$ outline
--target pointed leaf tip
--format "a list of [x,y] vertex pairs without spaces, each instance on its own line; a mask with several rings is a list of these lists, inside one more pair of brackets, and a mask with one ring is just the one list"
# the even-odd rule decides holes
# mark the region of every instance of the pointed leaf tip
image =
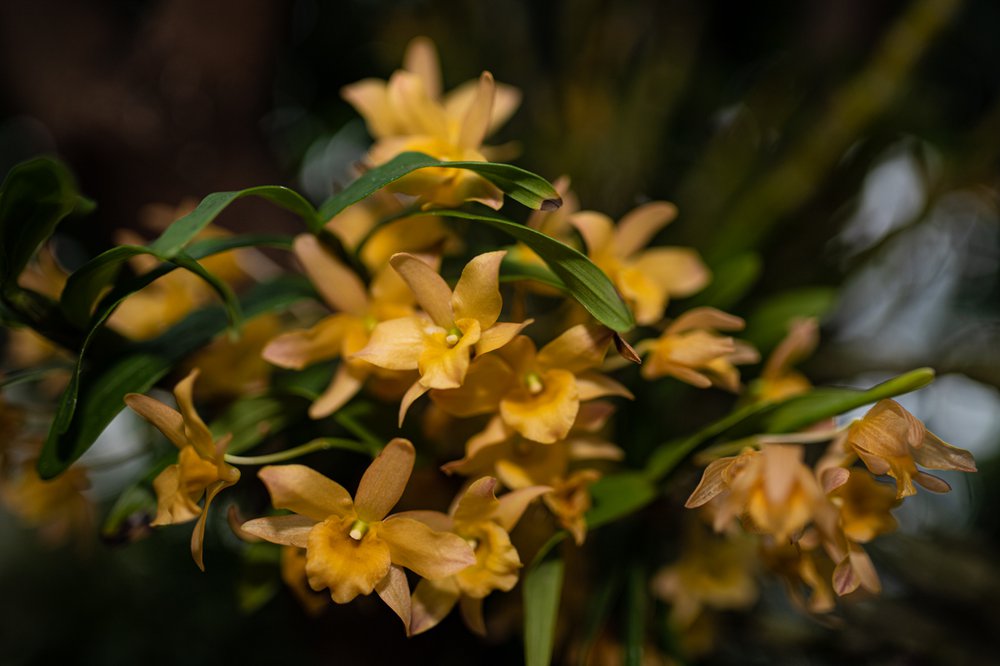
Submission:
[[627,360],[637,365],[642,365],[642,360],[636,351],[623,337],[619,332],[614,332],[613,338],[616,349],[621,356]]

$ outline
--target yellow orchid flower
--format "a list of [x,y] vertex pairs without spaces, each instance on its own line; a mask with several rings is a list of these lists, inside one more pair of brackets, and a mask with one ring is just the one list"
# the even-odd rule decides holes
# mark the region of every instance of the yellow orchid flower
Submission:
[[944,480],[918,470],[917,465],[934,470],[976,471],[976,465],[971,452],[947,444],[927,429],[924,424],[893,400],[880,400],[862,419],[852,424],[847,435],[845,447],[857,455],[872,473],[878,475],[888,474],[897,481],[897,499],[916,494],[915,481],[925,488],[937,492],[948,492],[951,488]]
[[440,217],[424,215],[416,217],[404,217],[380,226],[376,226],[380,221],[400,214],[405,209],[399,199],[385,190],[380,190],[370,197],[348,207],[326,223],[326,228],[336,235],[348,250],[355,252],[363,240],[363,245],[358,256],[369,271],[376,273],[385,267],[393,254],[400,252],[425,253],[434,254],[452,252],[461,247],[461,241],[448,227]]
[[420,520],[435,529],[454,533],[466,540],[474,550],[476,562],[448,578],[433,580],[424,579],[419,582],[412,596],[412,611],[411,634],[416,635],[435,627],[458,604],[466,624],[474,631],[484,635],[485,627],[482,618],[482,600],[495,590],[510,591],[517,582],[522,563],[508,536],[532,500],[551,490],[543,486],[528,487],[505,494],[498,499],[495,494],[497,479],[485,476],[472,483],[459,498],[448,515],[437,512],[416,511],[405,514]]
[[[817,532],[810,528],[795,542],[788,541],[768,540],[762,543],[761,554],[762,561],[767,568],[782,578],[791,601],[804,610],[814,613],[823,613],[831,611],[835,606],[835,595],[831,583],[833,565],[820,547],[821,541]],[[808,591],[808,598],[803,592],[803,587]]]
[[777,401],[807,392],[812,386],[811,382],[802,374],[792,369],[793,365],[808,357],[815,349],[819,340],[819,329],[817,321],[811,318],[797,320],[792,323],[788,334],[776,347],[765,364],[759,379],[754,382],[750,391],[754,400],[761,401]]
[[[179,449],[178,463],[163,470],[153,482],[157,498],[157,514],[151,525],[158,526],[183,523],[197,518],[191,541],[192,556],[199,568],[204,571],[203,552],[204,535],[209,506],[220,491],[235,484],[240,478],[239,470],[225,462],[224,454],[231,438],[229,434],[216,441],[194,408],[192,392],[200,370],[194,368],[173,390],[180,412],[148,396],[132,393],[125,396],[125,402],[131,409],[158,429]],[[201,497],[205,497],[204,507],[197,505]]]
[[588,486],[600,477],[600,473],[592,468],[570,469],[576,462],[594,460],[621,460],[625,455],[621,449],[597,436],[615,409],[611,404],[598,401],[582,405],[576,421],[567,438],[550,444],[540,444],[524,438],[498,415],[491,420],[484,430],[468,440],[465,457],[442,466],[443,471],[471,476],[495,475],[504,486],[515,490],[537,486],[547,486],[553,489],[542,498],[544,502],[563,527],[570,531],[578,544],[583,542],[586,532],[584,515],[591,505]]
[[714,330],[742,330],[745,324],[741,318],[725,313],[713,308],[704,307],[693,309],[685,313],[672,322],[658,339],[642,341],[635,347],[640,354],[648,353],[648,357],[642,367],[641,375],[648,380],[669,375],[699,388],[707,388],[715,384],[729,391],[738,392],[740,387],[739,373],[734,365],[757,362],[760,358],[755,349],[747,343],[717,334]]
[[[520,102],[520,92],[512,87],[495,83],[490,72],[484,72],[477,81],[469,81],[442,98],[438,58],[433,43],[425,38],[416,38],[410,42],[404,57],[404,68],[393,73],[387,82],[375,79],[366,79],[344,87],[341,94],[364,118],[371,136],[376,140],[368,155],[370,164],[381,165],[404,151],[418,151],[446,161],[485,161],[491,149],[482,147],[483,140],[513,114]],[[467,201],[478,201],[497,210],[502,206],[503,192],[487,180],[467,170],[434,167],[418,170],[393,184],[393,190],[420,197],[429,204],[455,206]]]
[[424,523],[401,514],[387,516],[402,494],[413,468],[415,452],[411,443],[403,439],[393,439],[383,450],[364,473],[354,498],[340,485],[308,467],[301,465],[267,466],[257,474],[267,487],[275,508],[292,510],[295,514],[255,519],[243,524],[243,531],[273,543],[306,549],[306,574],[312,590],[328,589],[335,603],[348,603],[357,596],[376,592],[402,620],[408,631],[410,626],[410,593],[403,567],[409,569],[426,579],[437,580],[451,576],[477,561],[472,549],[460,536],[431,529]]
[[655,201],[640,206],[624,216],[617,225],[607,216],[593,211],[581,211],[570,216],[569,220],[583,236],[590,259],[609,276],[634,312],[636,321],[639,325],[648,325],[659,321],[670,298],[685,297],[698,292],[710,282],[711,274],[694,249],[674,247],[658,247],[642,250],[656,234],[676,217],[677,211],[673,204],[662,201]]
[[463,385],[457,389],[431,391],[431,397],[435,404],[449,414],[462,417],[499,412],[504,422],[526,438],[541,443],[551,443],[565,438],[576,420],[581,402],[611,395],[633,398],[631,393],[619,383],[592,370],[601,365],[612,338],[612,332],[603,326],[578,325],[570,329],[537,351],[533,342],[525,336],[519,336],[497,352],[474,360]]
[[90,536],[93,527],[94,515],[92,504],[83,493],[90,486],[86,470],[81,465],[75,465],[53,479],[43,481],[36,469],[36,459],[32,458],[17,465],[0,479],[0,502],[9,511],[27,525],[36,528],[40,537],[46,544],[57,545],[65,543],[73,534],[82,540]]
[[506,252],[496,251],[479,255],[468,262],[453,291],[432,267],[416,256],[404,252],[392,256],[390,263],[408,285],[425,314],[381,322],[375,326],[367,345],[351,357],[391,370],[419,370],[419,378],[408,390],[402,401],[398,418],[401,425],[410,405],[428,390],[457,388],[463,384],[473,355],[480,356],[499,349],[511,341],[530,321],[519,323],[497,323],[503,304],[499,290],[499,266]]
[[338,260],[312,235],[304,234],[295,238],[292,249],[322,298],[335,313],[322,319],[309,329],[295,330],[276,336],[263,350],[263,359],[282,368],[300,369],[315,363],[339,357],[343,359],[328,387],[310,407],[309,414],[312,418],[322,418],[336,411],[350,400],[373,374],[386,383],[400,383],[408,378],[400,372],[375,371],[372,365],[353,359],[353,355],[368,344],[371,333],[378,323],[413,314],[413,296],[398,275],[387,267],[376,274],[369,291],[354,272]]
[[201,372],[199,388],[201,397],[206,400],[225,399],[244,395],[263,389],[266,385],[272,368],[262,357],[262,351],[270,339],[277,335],[281,327],[280,319],[274,314],[265,314],[247,321],[239,330],[240,338],[231,340],[228,333],[224,333],[191,356],[182,367],[187,368],[199,368]]

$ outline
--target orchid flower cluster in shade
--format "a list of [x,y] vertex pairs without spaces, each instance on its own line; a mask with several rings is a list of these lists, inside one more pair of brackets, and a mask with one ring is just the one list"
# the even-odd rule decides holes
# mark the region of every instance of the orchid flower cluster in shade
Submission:
[[[676,383],[739,394],[743,404],[773,404],[811,391],[811,382],[793,367],[817,347],[816,321],[797,320],[752,384],[744,387],[740,367],[760,361],[756,348],[732,335],[744,329],[744,319],[709,306],[684,307],[684,301],[707,288],[713,275],[695,249],[652,244],[679,213],[668,201],[647,202],[615,221],[600,212],[581,210],[566,178],[557,181],[562,207],[532,213],[526,226],[574,247],[604,273],[639,325],[626,340],[550,285],[524,281],[501,286],[504,261],[542,267],[543,259],[523,243],[476,253],[466,250],[464,237],[433,212],[472,203],[500,209],[504,190],[472,170],[433,166],[414,171],[329,219],[321,233],[300,234],[291,243],[292,254],[317,295],[311,306],[251,320],[239,341],[220,339],[175,367],[174,407],[146,394],[130,393],[124,402],[175,446],[177,456],[155,476],[155,527],[194,522],[190,552],[201,569],[211,508],[254,475],[264,484],[275,512],[232,524],[239,538],[282,545],[281,576],[310,611],[375,593],[401,619],[409,635],[431,630],[456,607],[470,629],[485,634],[484,598],[514,589],[527,559],[514,528],[549,536],[563,530],[577,548],[587,542],[593,485],[611,470],[623,469],[629,441],[615,441],[615,418],[643,419],[630,405],[645,384]],[[684,629],[713,609],[748,607],[756,599],[758,571],[768,569],[786,581],[790,595],[811,612],[829,611],[838,596],[881,588],[864,545],[897,526],[890,511],[919,487],[945,493],[949,485],[923,470],[976,471],[971,454],[942,442],[896,402],[883,399],[854,424],[817,423],[799,433],[746,438],[712,459],[687,502],[720,536],[709,535],[701,519],[692,521],[677,562],[665,564],[649,585],[672,609],[672,621]],[[520,94],[488,73],[444,95],[436,55],[429,40],[416,39],[389,81],[366,79],[343,89],[343,97],[363,116],[373,140],[363,168],[375,168],[407,150],[448,161],[481,161],[510,153],[483,143],[518,108]],[[323,426],[360,401],[390,406],[394,428],[411,427],[425,439],[394,437],[374,454],[354,491],[294,458],[321,450],[307,444],[275,449],[265,435],[259,457],[230,453],[231,433],[213,434],[196,407],[262,392],[276,373],[301,373],[315,367],[332,367],[327,385],[312,395],[307,418]],[[90,519],[81,465],[52,481],[41,481],[32,467],[40,442],[16,405],[0,402],[6,446],[0,499],[16,513],[59,538]],[[212,298],[205,284],[178,270],[124,301],[109,325],[131,340],[149,338]],[[281,269],[262,255],[240,250],[213,258],[213,270],[234,286]],[[433,461],[441,488],[459,488],[449,507],[416,505],[404,494],[415,466]],[[43,339],[18,330],[11,340],[10,362],[36,366],[63,353]],[[34,281],[36,291],[58,297],[66,277],[45,250],[21,279]],[[815,466],[806,465],[806,447],[829,442]],[[533,312],[537,299],[559,300],[555,307]],[[642,364],[634,373],[610,349]],[[355,264],[337,254],[335,244],[354,254]]]

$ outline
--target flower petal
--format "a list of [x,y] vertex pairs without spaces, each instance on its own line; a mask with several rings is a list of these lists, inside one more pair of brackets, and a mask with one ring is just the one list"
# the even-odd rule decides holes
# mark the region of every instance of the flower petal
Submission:
[[415,453],[413,445],[406,439],[396,438],[389,442],[379,455],[375,458],[362,477],[355,498],[355,508],[360,519],[366,522],[373,522],[382,520],[399,500],[408,481],[414,465]]
[[243,523],[241,527],[242,531],[246,532],[266,541],[278,544],[306,548],[310,531],[318,522],[302,515],[283,515],[260,518]]
[[159,401],[144,395],[135,393],[130,393],[125,396],[124,400],[127,406],[155,427],[175,445],[180,449],[191,445],[184,432],[184,421],[180,413]]
[[968,451],[948,444],[925,428],[923,439],[914,445],[912,449],[912,454],[916,463],[928,469],[941,470],[956,470],[966,472],[976,472],[977,468],[972,454]]
[[485,70],[479,78],[475,95],[463,118],[457,143],[460,147],[473,149],[477,149],[482,143],[488,131],[492,117],[496,86],[492,74]]
[[332,516],[311,529],[308,537],[306,571],[310,586],[317,591],[328,588],[335,603],[347,603],[357,596],[370,594],[389,573],[391,565],[390,552],[387,544],[381,537],[378,530],[370,530],[358,540],[350,535],[353,519]]
[[470,362],[470,354],[480,337],[480,323],[475,319],[468,318],[457,320],[456,327],[462,335],[453,347],[448,344],[444,335],[440,334],[425,339],[425,344],[418,361],[418,369],[420,373],[420,383],[429,388],[442,389],[458,388],[463,384]]
[[[488,136],[504,125],[514,113],[520,105],[522,97],[520,90],[513,86],[501,83],[496,83],[492,114],[486,134]],[[447,114],[450,119],[461,119],[465,117],[477,94],[479,87],[479,79],[472,79],[461,84],[448,93],[443,100]]]
[[453,578],[449,577],[441,580],[434,581],[423,579],[418,583],[412,598],[412,604],[411,635],[418,635],[438,625],[451,611],[458,601],[460,594],[457,584]]
[[533,323],[534,319],[528,319],[520,323],[495,323],[490,327],[482,332],[479,342],[476,345],[476,356],[482,356],[505,346],[513,339],[528,325]]
[[267,466],[258,471],[258,476],[264,483],[270,494],[273,506],[279,509],[287,509],[317,521],[321,521],[332,515],[344,517],[353,517],[355,509],[349,493],[339,484],[307,466],[296,464]]
[[441,72],[439,60],[436,48],[432,40],[423,36],[416,36],[408,43],[403,59],[403,69],[416,74],[423,83],[428,96],[432,99],[438,99],[441,95]]
[[503,396],[513,387],[514,377],[511,369],[503,359],[496,355],[476,356],[470,365],[462,386],[454,389],[434,390],[431,394],[431,398],[437,406],[450,415],[461,417],[466,417],[495,412]]
[[654,201],[642,205],[629,212],[620,220],[614,232],[617,255],[624,258],[647,246],[654,236],[677,216],[677,209],[674,204],[663,201]]
[[586,372],[577,376],[576,383],[580,401],[585,401],[601,397],[616,396],[634,399],[633,395],[624,385],[613,379],[597,372]]
[[522,387],[508,393],[500,403],[500,413],[505,423],[525,437],[534,441],[549,444],[564,438],[569,432],[576,419],[580,402],[576,379],[569,371],[552,369],[545,372],[542,377],[542,391],[533,394],[528,388]]
[[460,600],[459,608],[463,620],[469,629],[480,636],[486,636],[486,628],[483,616],[483,599],[463,596]]
[[403,623],[407,635],[410,636],[411,612],[411,605],[410,592],[405,573],[401,567],[391,565],[388,574],[376,585],[375,590],[379,596],[397,615]]
[[341,362],[329,386],[313,403],[309,409],[309,416],[314,419],[322,418],[335,412],[345,405],[348,401],[358,393],[364,382],[364,378],[347,362]]
[[483,477],[474,481],[458,499],[451,513],[456,527],[461,534],[463,524],[474,523],[491,520],[499,505],[495,492],[497,481],[494,477]]
[[295,330],[280,335],[269,342],[262,352],[263,359],[282,368],[299,370],[314,363],[334,358],[340,354],[347,327],[351,325],[360,325],[359,321],[351,315],[336,314],[322,319],[309,329]]
[[579,232],[583,238],[587,249],[587,253],[590,257],[610,251],[614,249],[614,223],[608,216],[592,211],[580,211],[570,216],[569,221]]
[[495,514],[495,518],[503,528],[509,532],[514,528],[529,505],[540,496],[552,491],[550,486],[531,486],[511,491],[501,496]]
[[436,100],[430,97],[423,81],[417,74],[403,70],[397,70],[390,77],[387,87],[388,99],[394,113],[399,119],[401,132],[411,135],[427,135],[435,137],[447,136],[448,125],[443,106]]
[[397,134],[400,130],[398,120],[389,103],[386,81],[370,78],[342,87],[341,95],[364,119],[368,130],[372,137],[379,139]]
[[353,355],[350,359],[360,359],[379,367],[394,370],[412,370],[417,369],[421,351],[424,346],[424,329],[426,320],[416,317],[406,317],[382,322],[375,326],[368,343],[363,349]]
[[507,251],[501,250],[478,255],[467,263],[451,297],[450,302],[455,319],[470,318],[478,320],[482,330],[488,329],[498,320],[502,307],[502,300],[499,288],[499,267]]
[[217,494],[222,490],[233,484],[223,481],[219,481],[208,488],[206,492],[205,504],[193,531],[191,542],[191,550],[192,556],[196,564],[203,573],[205,570],[203,555],[204,536],[207,522],[208,510],[211,503]]
[[416,256],[408,253],[396,253],[390,259],[391,265],[407,284],[421,307],[439,327],[449,329],[453,326],[456,318],[452,306],[452,292],[445,281],[433,268]]
[[418,380],[412,384],[403,396],[401,400],[398,418],[397,427],[402,427],[406,415],[409,409],[415,401],[425,394],[430,389]]
[[698,485],[685,503],[685,507],[690,509],[702,506],[729,489],[728,485],[724,477],[724,473],[736,459],[736,457],[725,457],[714,461],[707,466]]
[[193,500],[182,481],[180,464],[167,466],[154,480],[153,484],[157,499],[157,514],[150,525],[157,526],[182,523],[197,518],[202,512],[201,507]]
[[199,370],[195,368],[175,386],[174,393],[179,409],[184,421],[184,431],[188,440],[202,458],[209,460],[214,459],[214,448],[212,435],[194,407],[192,394],[194,384],[199,374]]
[[332,309],[361,317],[365,314],[368,301],[366,288],[358,276],[349,268],[338,260],[322,246],[318,238],[310,234],[303,234],[296,237],[293,243],[294,253],[302,264],[313,285]]
[[742,330],[745,326],[745,321],[741,318],[710,307],[699,307],[686,312],[673,321],[666,329],[667,333],[674,334],[696,329],[715,329],[725,331],[735,331]]
[[475,556],[469,544],[462,538],[454,534],[435,531],[421,522],[407,518],[392,516],[383,522],[379,529],[379,533],[389,546],[393,563],[406,567],[422,577],[433,580],[444,578],[452,575],[476,562]]
[[586,325],[580,324],[569,329],[543,347],[538,353],[537,361],[542,367],[567,370],[575,374],[588,369],[596,367],[602,363],[613,337],[613,332],[606,327],[599,325]]

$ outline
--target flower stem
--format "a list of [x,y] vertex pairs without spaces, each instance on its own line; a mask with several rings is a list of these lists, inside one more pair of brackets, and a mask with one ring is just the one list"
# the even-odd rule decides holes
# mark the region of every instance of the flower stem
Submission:
[[300,457],[314,452],[332,449],[338,449],[349,450],[371,455],[370,448],[364,444],[351,440],[336,438],[319,438],[302,445],[274,453],[258,456],[241,456],[226,454],[225,459],[229,464],[244,465],[264,465],[282,462]]

